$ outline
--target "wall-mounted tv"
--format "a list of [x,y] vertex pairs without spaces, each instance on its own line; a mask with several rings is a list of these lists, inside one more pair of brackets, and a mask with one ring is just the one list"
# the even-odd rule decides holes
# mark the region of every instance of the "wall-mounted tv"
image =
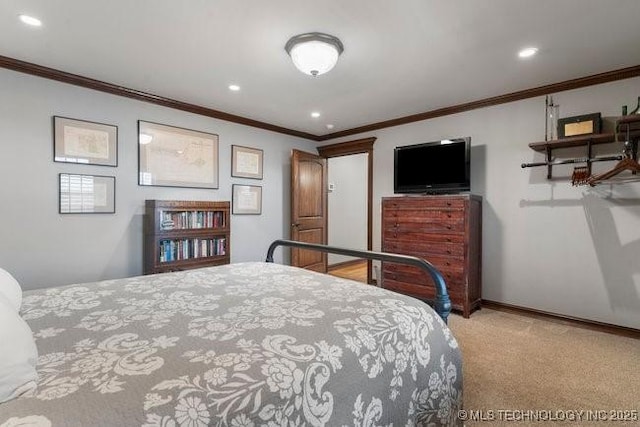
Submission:
[[465,137],[405,146],[396,147],[394,151],[394,193],[426,193],[431,194],[454,193],[470,191],[470,137]]

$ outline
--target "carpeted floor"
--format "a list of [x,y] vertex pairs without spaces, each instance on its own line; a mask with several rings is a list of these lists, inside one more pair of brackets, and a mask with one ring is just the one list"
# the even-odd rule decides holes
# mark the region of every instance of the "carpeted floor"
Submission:
[[[611,414],[611,410],[634,411],[640,418],[640,340],[585,329],[549,320],[533,318],[486,309],[475,312],[468,320],[453,314],[448,322],[463,352],[464,406],[466,410],[494,411],[493,418],[499,418],[499,410],[512,411],[549,410],[551,415],[562,419],[563,411],[577,410],[606,411],[606,418],[621,414]],[[579,426],[588,425],[640,425],[640,421],[589,423],[584,419],[571,422],[508,422],[504,421],[466,422],[465,425],[549,425],[562,424]],[[521,417],[518,412],[511,413],[503,412],[504,417]],[[484,420],[492,418],[483,412]],[[592,416],[602,417],[601,412]]]

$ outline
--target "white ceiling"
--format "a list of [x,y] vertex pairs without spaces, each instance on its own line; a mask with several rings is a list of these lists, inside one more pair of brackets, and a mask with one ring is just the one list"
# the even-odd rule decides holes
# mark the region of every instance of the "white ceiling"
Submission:
[[[320,135],[520,90],[640,64],[640,0],[271,0],[3,0],[0,4],[0,54],[25,61],[304,132]],[[292,35],[314,31],[329,33],[340,38],[346,48],[335,69],[316,78],[297,72],[283,48]],[[540,54],[529,60],[518,60],[517,51],[525,46],[538,46]],[[23,13],[41,18],[43,27],[29,28],[16,18]],[[243,87],[238,93],[227,90],[231,82]],[[310,118],[310,111],[321,111],[321,118]],[[332,131],[325,128],[327,122],[336,125]]]

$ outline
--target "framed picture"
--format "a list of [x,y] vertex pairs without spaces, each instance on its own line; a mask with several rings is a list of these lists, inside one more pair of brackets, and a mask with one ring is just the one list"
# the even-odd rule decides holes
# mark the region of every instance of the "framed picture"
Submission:
[[589,134],[600,133],[601,129],[601,113],[594,113],[578,116],[568,117],[559,119],[557,124],[558,128],[558,138],[562,138]]
[[232,187],[232,214],[254,214],[259,215],[261,214],[262,194],[262,186],[242,185],[233,184]]
[[117,167],[117,159],[118,135],[117,126],[80,120],[62,117],[54,116],[54,161],[63,162]]
[[238,177],[256,179],[263,179],[263,150],[252,148],[232,145],[232,160],[231,177]]
[[111,176],[85,175],[75,174],[59,173],[59,214],[115,213],[115,177]]
[[146,186],[160,186],[218,189],[218,135],[154,123],[142,121],[138,121],[139,177],[139,185]]

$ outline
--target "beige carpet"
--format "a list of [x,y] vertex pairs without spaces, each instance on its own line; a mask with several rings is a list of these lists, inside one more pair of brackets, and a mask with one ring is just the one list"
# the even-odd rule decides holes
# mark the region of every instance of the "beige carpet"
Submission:
[[[449,323],[459,343],[463,354],[464,392],[464,407],[468,410],[551,410],[573,410],[606,411],[617,410],[640,411],[640,340],[590,330],[548,320],[533,318],[486,309],[475,312],[468,320],[452,314]],[[468,422],[464,425],[549,425],[562,424],[579,426],[586,425],[640,425],[640,421],[588,423],[584,420],[573,422]]]

